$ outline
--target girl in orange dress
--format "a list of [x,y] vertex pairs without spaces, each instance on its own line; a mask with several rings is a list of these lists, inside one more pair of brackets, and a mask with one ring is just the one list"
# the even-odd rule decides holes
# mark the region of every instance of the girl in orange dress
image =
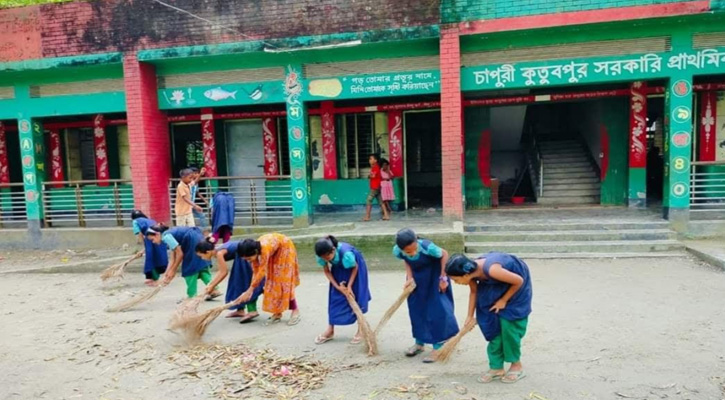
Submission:
[[261,284],[262,279],[266,277],[264,288],[263,310],[273,314],[268,320],[267,324],[272,324],[280,322],[283,312],[288,310],[292,312],[288,325],[297,325],[301,319],[295,295],[295,288],[300,284],[299,269],[296,249],[291,239],[279,233],[272,233],[261,236],[257,240],[247,239],[238,245],[237,254],[251,263],[254,272],[250,286],[240,297],[241,302],[247,302],[254,293],[254,289]]

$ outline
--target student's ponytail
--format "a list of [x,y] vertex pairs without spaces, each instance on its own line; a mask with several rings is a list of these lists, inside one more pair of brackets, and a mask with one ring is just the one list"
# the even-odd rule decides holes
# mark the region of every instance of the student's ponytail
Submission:
[[212,236],[208,236],[197,244],[194,250],[198,253],[206,253],[214,250],[215,246],[216,239]]
[[146,236],[150,236],[156,234],[162,234],[167,231],[169,227],[162,223],[157,223],[147,229]]

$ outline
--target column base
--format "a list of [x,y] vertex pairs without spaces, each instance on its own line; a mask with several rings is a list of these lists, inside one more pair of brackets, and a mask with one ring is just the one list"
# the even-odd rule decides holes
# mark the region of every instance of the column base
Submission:
[[663,214],[664,218],[668,220],[671,228],[677,232],[684,233],[688,231],[690,212],[689,208],[683,208],[663,207]]
[[31,242],[39,245],[41,241],[42,237],[41,229],[42,221],[38,220],[28,220],[27,223],[28,232],[28,236]]
[[628,207],[632,209],[645,209],[646,207],[646,199],[638,198],[629,198],[628,201]]
[[310,215],[306,215],[304,216],[294,217],[293,220],[293,228],[305,228],[309,227],[312,223],[312,219]]

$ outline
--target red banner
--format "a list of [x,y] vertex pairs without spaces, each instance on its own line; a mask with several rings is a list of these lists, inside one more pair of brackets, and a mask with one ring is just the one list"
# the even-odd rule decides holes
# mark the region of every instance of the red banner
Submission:
[[201,120],[202,139],[203,149],[203,157],[205,172],[205,177],[214,177],[218,176],[216,147],[215,142],[215,131],[214,118],[211,109],[202,109]]
[[94,141],[96,165],[96,177],[99,186],[108,186],[108,182],[104,182],[110,178],[109,173],[109,167],[107,153],[106,133],[105,130],[106,124],[104,120],[103,115],[99,114],[94,119]]
[[332,102],[327,101],[322,103],[321,125],[322,135],[322,141],[324,169],[324,179],[337,179],[337,159],[336,142],[335,121],[334,106]]
[[717,114],[716,110],[717,98],[717,91],[708,91],[701,93],[700,97],[701,110],[699,146],[699,154],[698,161],[716,161],[717,121]]
[[6,135],[5,128],[2,122],[0,120],[0,184],[6,184],[10,183],[10,178],[9,171],[7,150]]
[[391,174],[395,177],[400,177],[404,175],[403,162],[403,131],[402,127],[403,123],[403,116],[402,111],[388,111],[389,146],[389,161]]
[[488,130],[483,131],[479,139],[478,154],[478,171],[484,186],[490,188],[491,186],[491,176],[490,172],[491,160],[491,131],[487,129]]
[[264,118],[262,122],[263,134],[264,158],[264,172],[266,176],[275,176],[280,174],[278,157],[277,134],[277,122],[276,118],[270,118]]
[[647,112],[646,84],[638,81],[631,84],[630,109],[630,138],[629,143],[630,147],[629,156],[629,168],[646,168],[647,150],[646,125]]
[[[65,181],[61,148],[61,142],[60,135],[57,129],[51,129],[49,132],[50,167],[50,180],[53,182]],[[63,184],[53,184],[52,187],[57,188],[62,188]]]

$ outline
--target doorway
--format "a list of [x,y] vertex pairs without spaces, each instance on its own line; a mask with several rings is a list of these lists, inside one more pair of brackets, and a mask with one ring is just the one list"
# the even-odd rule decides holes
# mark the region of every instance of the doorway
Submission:
[[662,199],[664,178],[664,160],[663,156],[664,150],[664,98],[660,97],[654,98],[650,97],[647,101],[647,154],[646,169],[647,179],[646,186],[648,204],[655,204],[660,203]]
[[247,204],[237,204],[237,209],[249,210],[253,202],[256,209],[262,209],[266,207],[265,195],[264,162],[263,132],[261,120],[238,120],[225,122],[225,137],[227,156],[227,169],[230,176],[237,177],[262,177],[258,179],[241,179],[229,180],[230,190],[234,190],[236,199],[249,199]]
[[441,136],[441,116],[439,110],[427,110],[423,111],[407,111],[404,116],[406,191],[408,208],[439,208],[442,204]]

